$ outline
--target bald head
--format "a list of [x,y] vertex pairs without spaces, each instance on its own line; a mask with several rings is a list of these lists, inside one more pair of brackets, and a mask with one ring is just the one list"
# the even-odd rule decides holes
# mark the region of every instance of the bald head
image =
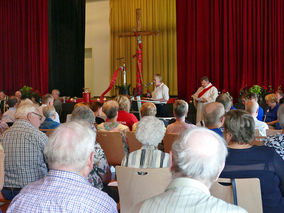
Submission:
[[173,168],[175,176],[183,176],[188,177],[199,180],[206,184],[208,187],[217,178],[224,165],[225,159],[227,155],[227,149],[224,140],[218,135],[212,131],[204,128],[196,128],[189,130],[185,131],[176,142],[172,145],[173,161]]
[[205,125],[208,128],[218,128],[222,126],[223,122],[223,117],[225,113],[225,110],[223,104],[216,102],[215,102],[205,105],[203,112],[203,114]]
[[253,101],[247,101],[245,105],[245,110],[255,118],[257,117],[258,113],[259,106],[257,102]]

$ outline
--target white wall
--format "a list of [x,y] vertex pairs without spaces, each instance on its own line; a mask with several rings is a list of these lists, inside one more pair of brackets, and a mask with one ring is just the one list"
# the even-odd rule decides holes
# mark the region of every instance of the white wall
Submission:
[[86,0],[86,18],[85,41],[85,48],[92,48],[92,58],[85,58],[85,87],[90,89],[92,96],[99,96],[107,89],[110,82],[110,32],[109,17],[110,11],[109,0]]

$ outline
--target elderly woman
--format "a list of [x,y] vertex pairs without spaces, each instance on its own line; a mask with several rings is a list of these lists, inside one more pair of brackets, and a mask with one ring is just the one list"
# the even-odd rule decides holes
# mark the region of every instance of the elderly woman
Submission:
[[167,126],[166,133],[170,133],[179,134],[182,132],[187,129],[195,128],[195,125],[189,124],[185,122],[185,118],[188,112],[188,105],[185,101],[181,100],[176,100],[173,106],[173,113],[175,117],[176,121],[173,123]]
[[43,107],[43,115],[44,115],[46,119],[44,121],[40,126],[40,129],[54,129],[60,125],[60,123],[59,123],[55,121],[54,122],[56,115],[56,111],[54,107],[55,106],[47,106]]
[[264,122],[265,122],[269,125],[273,126],[278,122],[277,117],[277,113],[279,106],[279,104],[277,102],[277,98],[275,94],[269,94],[265,96],[265,100],[268,106],[267,107],[265,110]]
[[115,98],[115,101],[117,101],[119,105],[119,108],[117,120],[118,121],[123,124],[129,127],[130,130],[132,130],[132,128],[133,124],[137,122],[138,120],[134,114],[130,113],[129,114],[130,108],[130,101],[127,96],[123,95],[120,95]]
[[[104,188],[104,185],[107,185],[110,180],[111,175],[108,162],[107,163],[106,157],[103,150],[99,144],[95,141],[95,151],[93,168],[88,177],[89,182],[95,187],[101,190]],[[93,125],[95,121],[95,119],[94,114],[91,109],[86,106],[78,106],[73,110],[71,120],[74,121],[86,121],[94,129]]]
[[[140,108],[140,111],[141,117],[148,116],[154,116],[154,118],[157,112],[157,109],[155,105],[155,104],[148,102],[145,103],[144,102]],[[132,131],[136,131],[137,127],[137,126],[139,122],[135,122],[137,123],[134,123],[132,127]]]
[[169,154],[161,151],[157,149],[158,144],[161,142],[165,134],[165,128],[163,122],[157,118],[152,116],[144,116],[140,121],[137,128],[136,133],[136,137],[143,145],[141,149],[132,152],[124,157],[121,164],[123,166],[137,168],[160,168],[169,167]]
[[261,187],[263,210],[264,213],[278,213],[283,212],[284,206],[284,162],[276,152],[271,148],[263,146],[254,146],[250,144],[254,139],[254,130],[255,128],[253,116],[242,110],[234,110],[229,112],[225,115],[224,132],[224,137],[228,144],[228,155],[224,169],[220,176],[223,178],[259,178]]

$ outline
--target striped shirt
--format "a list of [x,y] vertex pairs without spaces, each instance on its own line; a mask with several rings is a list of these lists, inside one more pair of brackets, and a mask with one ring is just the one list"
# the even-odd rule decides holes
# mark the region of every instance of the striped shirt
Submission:
[[124,157],[122,161],[121,166],[136,168],[164,168],[169,167],[169,154],[161,151],[157,149],[157,147],[149,145],[145,145],[140,149],[130,153]]
[[91,212],[104,213],[117,213],[116,203],[105,193],[95,188],[83,177],[77,174],[76,173],[58,170],[50,170],[47,176],[40,180],[32,183],[23,188],[19,194],[15,197],[9,207],[7,213],[23,213],[21,212],[29,213],[33,212],[34,213],[38,212],[45,213],[61,213],[82,212],[87,213]]
[[246,211],[240,207],[229,204],[221,200],[210,195],[209,189],[202,183],[196,180],[188,178],[180,177],[182,178],[177,178],[172,181],[164,193],[149,199],[144,202],[140,210],[140,213],[147,213],[151,212],[160,213],[173,213],[171,212],[180,213],[188,212],[193,213],[199,213],[203,212],[210,213],[246,213]]

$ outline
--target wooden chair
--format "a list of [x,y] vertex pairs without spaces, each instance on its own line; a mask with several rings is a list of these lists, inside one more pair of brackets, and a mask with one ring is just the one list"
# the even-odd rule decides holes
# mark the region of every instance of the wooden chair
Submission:
[[6,200],[3,196],[1,192],[0,193],[0,208],[3,213],[5,213],[9,206],[11,202],[12,201]]
[[178,137],[180,135],[178,134],[166,134],[163,140],[164,148],[164,152],[169,153],[171,151],[172,147],[172,145]]
[[126,135],[127,143],[129,148],[129,152],[132,152],[137,150],[141,148],[142,146],[142,144],[138,141],[136,137],[135,132],[129,132],[131,131],[127,132],[126,131]]
[[266,131],[266,135],[269,136],[280,134],[282,134],[282,130],[268,129]]
[[124,153],[122,141],[122,137],[120,132],[112,132],[102,131],[98,131],[97,134],[97,141],[101,146],[105,153],[108,163],[113,166],[120,165],[122,160],[124,156]]
[[261,195],[260,182],[258,178],[231,179],[223,178],[219,178],[218,181],[213,184],[210,191],[213,196],[223,200],[229,203],[237,205],[245,209],[250,213],[263,213]]
[[120,201],[120,209],[121,213],[129,213],[138,212],[142,205],[144,200],[164,192],[166,188],[169,184],[171,180],[171,173],[169,168],[149,168],[147,169],[133,168],[117,166],[116,169],[117,178]]
[[40,131],[44,132],[48,137],[50,136],[55,129],[40,129]]

